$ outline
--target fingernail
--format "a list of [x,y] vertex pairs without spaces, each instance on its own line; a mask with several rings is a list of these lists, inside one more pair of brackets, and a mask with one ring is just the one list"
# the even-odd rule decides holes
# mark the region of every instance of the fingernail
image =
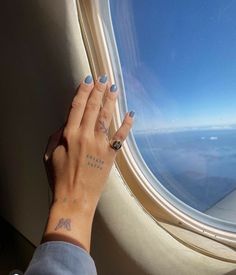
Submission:
[[85,78],[84,82],[87,84],[91,84],[93,80],[92,76],[90,75],[89,75]]
[[130,111],[129,114],[130,117],[133,118],[135,114],[135,112],[134,111]]
[[110,92],[116,92],[117,91],[117,87],[114,83],[110,88]]
[[99,82],[105,84],[107,81],[107,75],[102,75],[101,77],[100,75]]

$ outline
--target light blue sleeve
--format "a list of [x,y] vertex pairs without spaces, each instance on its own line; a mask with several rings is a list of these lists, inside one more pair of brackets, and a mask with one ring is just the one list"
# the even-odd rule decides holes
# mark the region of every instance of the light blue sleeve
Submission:
[[88,275],[97,275],[95,264],[92,258],[88,252],[82,248],[78,246],[66,242],[60,241],[51,241],[42,244],[36,248],[32,259],[24,275]]

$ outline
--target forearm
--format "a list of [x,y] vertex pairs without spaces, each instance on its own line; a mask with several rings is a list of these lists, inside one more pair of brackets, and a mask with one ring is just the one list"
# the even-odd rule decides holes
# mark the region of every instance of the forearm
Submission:
[[84,208],[80,207],[80,202],[75,200],[63,199],[64,200],[54,202],[50,210],[46,228],[42,241],[42,242],[51,241],[65,241],[73,244],[78,245],[90,252],[91,235],[93,218],[96,207],[96,203],[90,203],[89,207]]

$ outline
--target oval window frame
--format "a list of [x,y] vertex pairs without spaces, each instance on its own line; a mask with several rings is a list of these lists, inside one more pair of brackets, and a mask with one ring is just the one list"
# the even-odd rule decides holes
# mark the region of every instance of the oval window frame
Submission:
[[[174,237],[186,245],[206,255],[226,261],[236,263],[236,226],[232,223],[217,219],[200,212],[192,208],[181,201],[173,195],[159,183],[156,189],[152,183],[158,181],[149,169],[143,160],[134,140],[132,133],[123,146],[117,158],[116,163],[117,168],[130,190],[130,194],[136,198],[140,205],[154,220]],[[122,72],[115,40],[110,11],[109,0],[91,1],[93,0],[77,0],[78,16],[79,22],[81,26],[84,42],[90,65],[94,77],[106,72],[109,76],[111,82],[115,82],[120,90],[120,96],[116,107],[111,129],[112,133],[118,128],[127,109]],[[201,235],[208,244],[207,249],[199,244],[199,238],[196,238],[196,234]],[[227,257],[224,255],[227,249]],[[192,237],[189,238],[188,231]]]

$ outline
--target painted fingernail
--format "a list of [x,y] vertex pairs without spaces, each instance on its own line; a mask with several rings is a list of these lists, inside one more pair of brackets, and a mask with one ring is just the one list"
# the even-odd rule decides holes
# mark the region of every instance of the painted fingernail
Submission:
[[101,77],[100,75],[99,82],[105,84],[107,81],[107,75],[102,75]]
[[85,78],[84,82],[87,84],[91,84],[93,80],[92,76],[90,75],[89,75]]
[[130,111],[129,114],[130,117],[133,118],[135,114],[135,112],[134,111]]
[[116,92],[117,91],[117,87],[114,83],[110,88],[110,92]]

